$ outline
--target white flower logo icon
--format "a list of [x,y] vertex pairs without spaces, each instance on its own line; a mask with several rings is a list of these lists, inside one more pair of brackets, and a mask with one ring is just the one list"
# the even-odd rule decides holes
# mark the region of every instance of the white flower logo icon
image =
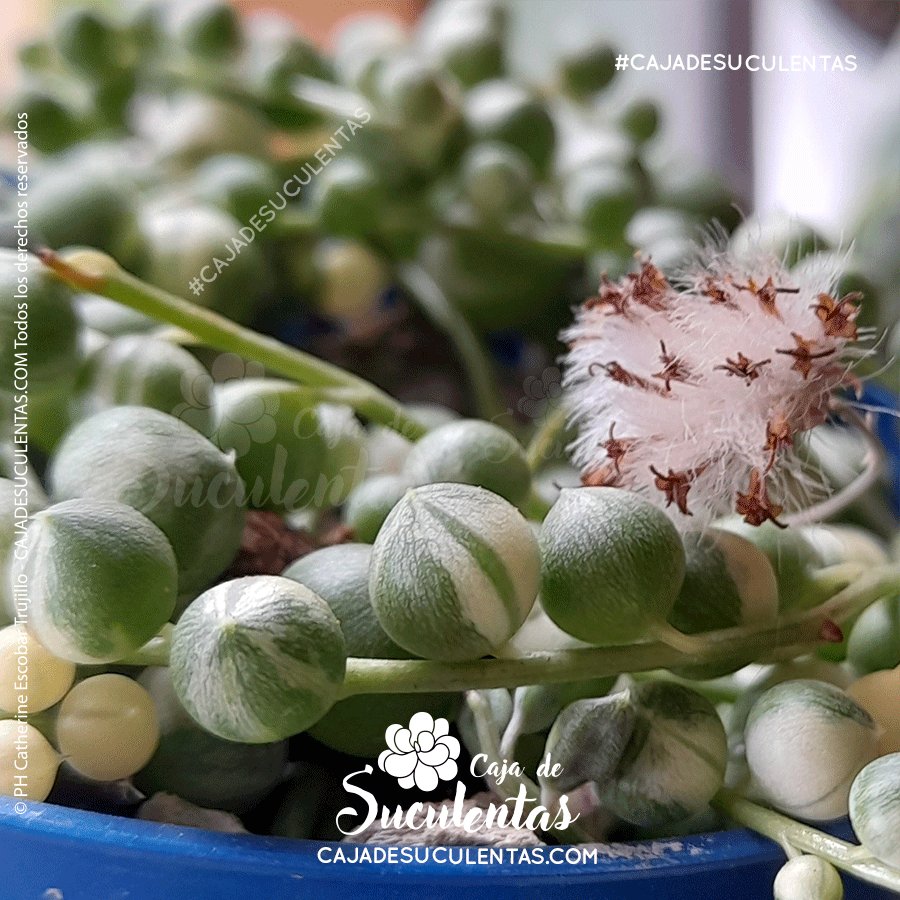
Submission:
[[531,418],[538,418],[544,415],[551,401],[560,397],[562,393],[562,374],[557,367],[548,367],[542,372],[540,377],[530,376],[525,379],[523,386],[525,396],[519,399],[518,404],[519,411]]
[[232,409],[225,416],[215,403],[214,383],[218,392],[238,388],[248,379],[264,378],[265,370],[259,363],[245,361],[234,353],[222,353],[215,358],[210,369],[211,377],[200,383],[196,380],[182,379],[182,389],[187,402],[173,410],[173,415],[195,428],[223,449],[231,449],[239,456],[246,454],[254,443],[266,443],[276,436],[275,416],[279,408],[278,397],[249,397],[239,409]]
[[399,785],[404,788],[416,787],[425,792],[434,790],[441,781],[449,781],[457,777],[458,769],[456,761],[460,753],[460,742],[449,734],[449,724],[446,718],[433,718],[428,712],[417,712],[411,717],[408,728],[398,724],[389,725],[385,733],[385,739],[389,749],[382,752],[377,760],[380,769],[398,780]]

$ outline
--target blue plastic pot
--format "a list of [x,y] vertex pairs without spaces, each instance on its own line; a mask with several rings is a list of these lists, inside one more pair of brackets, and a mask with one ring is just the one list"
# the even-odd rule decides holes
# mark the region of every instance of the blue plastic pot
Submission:
[[[0,797],[0,897],[11,900],[239,900],[310,898],[333,900],[365,897],[374,900],[428,900],[445,897],[502,900],[534,897],[543,900],[633,900],[651,898],[683,900],[772,900],[772,881],[785,856],[776,845],[748,831],[736,830],[663,841],[617,845],[614,854],[600,855],[596,863],[451,865],[432,862],[411,865],[380,863],[353,865],[320,862],[318,855],[322,847],[330,856],[337,845],[319,842],[218,834],[33,803],[19,813],[13,800]],[[846,900],[879,900],[897,895],[847,878]]]

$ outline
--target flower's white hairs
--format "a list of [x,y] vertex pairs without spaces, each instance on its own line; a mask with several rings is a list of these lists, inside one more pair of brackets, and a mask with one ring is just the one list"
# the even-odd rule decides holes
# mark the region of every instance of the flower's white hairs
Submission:
[[598,293],[577,309],[574,324],[561,335],[569,349],[564,361],[564,399],[578,436],[569,449],[586,485],[616,485],[642,494],[662,505],[683,528],[702,526],[726,512],[737,511],[750,524],[779,520],[782,511],[799,509],[822,499],[823,483],[796,452],[799,435],[826,421],[836,389],[857,383],[849,368],[857,340],[858,294],[833,296],[840,270],[840,257],[818,255],[789,270],[783,261],[762,252],[729,253],[720,234],[712,232],[691,260],[669,280],[649,259],[616,284],[604,278]]

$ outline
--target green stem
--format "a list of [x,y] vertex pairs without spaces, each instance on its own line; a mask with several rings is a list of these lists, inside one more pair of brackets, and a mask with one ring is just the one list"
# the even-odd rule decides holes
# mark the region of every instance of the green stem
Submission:
[[[830,621],[838,623],[849,619],[883,596],[900,591],[900,564],[890,564],[867,571],[857,564],[850,563],[821,570],[821,584],[828,584],[833,588],[842,585],[842,589],[825,602],[808,610],[794,612],[779,619],[775,627],[779,645],[783,646],[788,642],[781,639],[787,632],[786,626],[796,626],[805,623],[821,626]],[[719,644],[731,644],[743,638],[751,639],[762,634],[758,625],[746,625],[725,629],[688,635],[675,629],[667,623],[661,623],[652,630],[653,637],[687,655],[703,655],[707,652],[714,652]]]
[[[881,597],[900,590],[900,562],[879,567],[845,588],[820,607],[788,615],[766,625],[740,626],[692,636],[691,651],[684,652],[664,642],[649,642],[626,646],[598,647],[528,654],[521,657],[481,659],[461,662],[444,662],[425,660],[348,659],[341,698],[363,694],[455,692],[495,688],[513,688],[525,685],[561,683],[635,672],[727,661],[751,655],[762,661],[785,647],[793,648],[795,655],[820,643],[823,622],[850,617]],[[122,660],[123,664],[164,665],[168,664],[168,634],[161,634],[152,648],[148,645],[137,653],[153,662],[134,662],[135,656]]]
[[545,518],[552,507],[552,503],[542,497],[533,485],[529,495],[521,508],[523,513],[530,521],[542,522]]
[[865,573],[865,566],[855,562],[849,562],[828,566],[818,570],[810,576],[812,592],[821,597],[826,598],[834,595]]
[[835,866],[863,880],[900,893],[900,872],[883,864],[871,857],[864,856],[860,847],[837,838],[752,802],[730,790],[722,789],[712,801],[712,805],[736,822],[752,829],[784,846],[785,844],[823,858]]
[[758,659],[761,654],[776,653],[783,647],[813,647],[822,641],[822,625],[831,620],[840,621],[854,615],[879,598],[900,590],[900,563],[875,568],[819,607],[786,615],[767,625],[745,625],[683,637],[681,650],[666,642],[650,642],[628,646],[591,648],[530,654],[522,657],[447,663],[422,660],[392,660],[354,659],[349,662],[342,695],[374,693],[458,691],[573,681],[648,670],[729,661],[749,654]]
[[471,689],[512,688],[525,685],[561,683],[649,670],[730,660],[750,650],[756,652],[767,641],[789,637],[791,644],[818,644],[818,623],[812,629],[808,623],[753,633],[752,639],[743,638],[736,641],[724,641],[703,652],[687,654],[659,641],[632,645],[534,653],[519,657],[447,663],[419,660],[386,660],[354,658],[348,661],[342,696],[382,693],[455,692]]
[[[900,593],[900,561],[866,570],[856,564],[847,564],[846,568],[841,566],[843,579],[853,579],[845,587],[820,606],[814,608],[811,612],[819,611],[828,618],[838,622],[850,619],[861,612],[869,605],[882,597]],[[833,574],[840,567],[834,567]]]
[[[495,241],[510,249],[529,252],[540,251],[546,258],[554,258],[562,262],[582,262],[590,249],[583,234],[569,226],[544,225],[539,228],[520,230],[508,227],[491,235]],[[447,234],[465,237],[485,238],[485,231],[466,217],[447,217],[436,223],[436,227]]]
[[714,704],[731,704],[736,702],[744,695],[744,691],[734,684],[728,683],[725,678],[707,681],[695,681],[675,675],[667,670],[658,670],[639,673],[632,673],[631,677],[636,682],[652,681],[661,680],[688,687],[704,696]]
[[396,268],[397,280],[415,302],[427,318],[448,337],[453,345],[473,391],[476,410],[480,417],[493,422],[509,413],[496,390],[492,363],[480,339],[464,316],[449,300],[441,288],[426,270],[414,263],[401,263]]
[[365,97],[342,86],[309,76],[299,76],[291,86],[291,91],[271,96],[249,87],[245,81],[227,76],[216,70],[193,61],[179,66],[171,64],[152,73],[165,85],[193,88],[274,117],[279,123],[289,123],[302,128],[321,123],[322,119],[338,120],[352,118],[362,109],[372,121],[375,112]]
[[169,657],[174,626],[170,623],[166,623],[160,630],[158,634],[122,662],[126,665],[141,666],[167,666],[169,662]]
[[64,256],[46,250],[40,252],[41,259],[60,278],[77,288],[110,298],[152,317],[189,332],[208,346],[259,362],[269,370],[308,386],[335,390],[335,395],[365,417],[395,430],[412,441],[420,438],[427,431],[420,423],[407,414],[403,407],[387,394],[368,382],[333,365],[238,324],[220,315],[146,283],[124,271],[109,257],[96,251],[74,251]]
[[531,472],[537,472],[552,454],[566,428],[567,412],[563,405],[559,404],[550,410],[533,436],[526,450],[526,456]]

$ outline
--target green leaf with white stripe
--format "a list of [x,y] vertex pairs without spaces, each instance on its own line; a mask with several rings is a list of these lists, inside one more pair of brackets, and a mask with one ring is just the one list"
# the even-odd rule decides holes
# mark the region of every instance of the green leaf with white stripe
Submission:
[[604,804],[621,818],[636,825],[655,826],[678,821],[703,811],[723,783],[728,754],[727,740],[723,725],[713,705],[703,696],[679,684],[658,681],[641,683],[628,690],[635,713],[634,727],[613,779],[601,796]]
[[859,771],[875,757],[879,729],[866,711],[837,686],[820,681],[801,679],[777,684],[759,697],[749,713],[745,733],[746,760],[758,789],[773,806],[790,815],[807,820],[823,821],[847,815],[851,782]]
[[[680,632],[692,634],[744,625],[773,623],[778,614],[778,586],[773,568],[766,555],[747,539],[725,530],[709,529],[701,534],[689,534],[684,537],[686,560],[685,578],[668,620]],[[709,679],[730,673],[752,661],[754,654],[748,653],[723,662],[679,668],[678,673],[693,679]]]
[[162,412],[142,406],[116,406],[103,410],[75,425],[57,449],[48,470],[52,496],[58,501],[82,497],[124,503],[144,514],[167,536],[179,563],[179,594],[190,594],[204,588],[228,567],[239,547],[244,526],[243,486],[233,459],[184,422]]
[[334,704],[343,681],[346,663],[346,648],[338,621],[325,601],[306,587],[280,576],[251,576],[219,584],[202,594],[189,606],[174,628],[170,660],[174,689],[185,708],[198,723],[212,733],[226,739],[248,743],[263,743],[280,740],[309,728]]
[[163,532],[144,516],[128,506],[116,502],[84,499],[57,504],[35,515],[27,531],[25,556],[14,563],[14,578],[26,577],[31,599],[27,626],[44,647],[60,658],[79,663],[103,663],[118,660],[145,644],[172,615],[177,595],[177,565],[174,553]]
[[370,572],[371,603],[383,628],[398,645],[423,658],[452,661],[480,658],[502,645],[517,631],[535,602],[540,580],[540,555],[532,529],[518,510],[504,499],[480,487],[458,484],[432,484],[408,491],[387,518],[375,541]]
[[183,420],[204,435],[212,434],[212,378],[199,361],[188,351],[172,342],[144,335],[131,334],[112,339],[89,357],[80,371],[72,404],[74,417],[80,420],[112,406],[131,405],[154,408]]
[[[349,656],[383,659],[409,659],[412,655],[389,638],[376,618],[369,596],[369,570],[372,548],[369,544],[345,543],[319,549],[295,561],[282,574],[311,589],[328,604],[339,621]],[[415,712],[426,711],[436,718],[454,719],[459,702],[459,695],[450,693],[398,693],[379,695],[357,695],[340,700],[308,731],[316,740],[341,752],[364,757],[376,757],[384,748],[385,729],[393,723],[408,721]]]
[[865,848],[875,857],[886,864],[900,869],[900,777],[900,753],[892,753],[871,762],[860,771],[852,785],[849,800],[850,819],[857,836]]

